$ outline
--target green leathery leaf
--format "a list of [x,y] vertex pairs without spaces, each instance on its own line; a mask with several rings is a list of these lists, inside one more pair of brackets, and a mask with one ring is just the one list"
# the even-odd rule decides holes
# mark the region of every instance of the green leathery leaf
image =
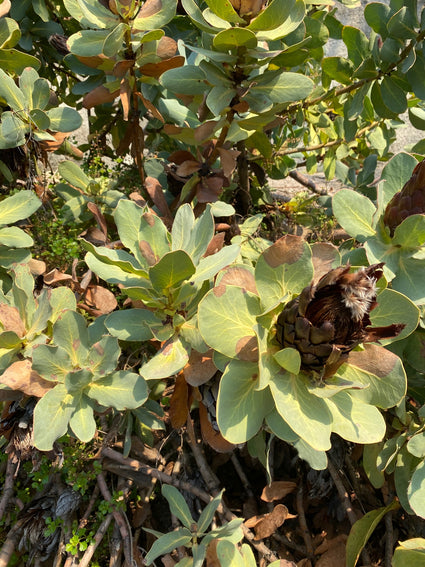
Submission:
[[85,443],[90,441],[94,437],[96,430],[96,422],[93,413],[93,401],[83,394],[80,397],[76,404],[74,411],[70,419],[69,424],[73,432],[79,440]]
[[396,341],[406,337],[415,330],[419,321],[419,310],[413,302],[406,296],[392,289],[385,289],[377,296],[378,305],[371,311],[370,316],[372,327],[378,327],[390,325],[394,323],[401,323],[406,325],[397,337],[390,339],[381,339],[379,342],[384,345],[390,342]]
[[11,109],[17,111],[25,109],[26,103],[25,97],[23,93],[15,83],[13,79],[2,69],[0,69],[0,96],[4,98]]
[[224,488],[220,493],[215,496],[207,505],[202,512],[198,520],[197,524],[198,532],[202,533],[206,532],[208,527],[211,523],[213,519],[215,513],[221,502],[222,497],[224,490]]
[[20,220],[22,220],[30,216],[41,206],[41,202],[33,192],[28,190],[22,190],[15,194],[2,200],[0,203],[0,225],[12,224]]
[[213,46],[219,51],[227,52],[229,50],[237,49],[241,47],[250,48],[255,48],[257,45],[257,38],[253,32],[246,28],[240,28],[232,27],[232,28],[220,31],[213,39]]
[[63,382],[67,373],[69,372],[72,367],[70,358],[66,351],[60,347],[51,345],[38,345],[33,349],[32,360],[32,368],[46,380]]
[[284,103],[302,100],[311,94],[314,87],[313,81],[308,77],[299,73],[287,72],[281,72],[277,74],[273,72],[271,73],[266,73],[261,81],[258,81],[251,89],[251,94],[257,94],[265,95],[274,103]]
[[392,559],[392,567],[404,567],[407,565],[410,567],[421,567],[424,565],[425,557],[425,539],[421,538],[412,538],[403,542],[399,542],[399,546],[395,550]]
[[245,22],[237,13],[229,0],[206,0],[207,5],[209,6],[210,10],[220,18],[228,22],[235,24],[245,24]]
[[133,30],[142,30],[140,31],[154,30],[162,28],[172,20],[176,14],[177,0],[163,0],[156,3],[158,9],[152,13],[152,8],[148,8],[145,12],[149,12],[149,15],[143,16],[143,7],[136,18],[133,21]]
[[82,57],[91,57],[101,55],[103,52],[104,43],[109,35],[109,30],[82,30],[70,36],[67,43],[72,54]]
[[225,539],[219,539],[217,545],[216,551],[218,559],[219,559],[220,565],[225,565],[229,567],[244,567],[245,563],[243,558],[237,546],[233,543]]
[[408,248],[414,248],[423,246],[425,242],[425,215],[421,214],[416,214],[410,216],[403,220],[401,224],[396,227],[392,242],[393,245]]
[[19,119],[18,116],[8,111],[4,111],[1,116],[0,129],[0,149],[12,148],[21,146],[25,144],[25,136],[30,131],[27,121],[24,122]]
[[316,397],[308,392],[308,379],[302,374],[297,375],[282,372],[270,381],[270,387],[277,410],[295,433],[317,451],[327,451],[330,447],[330,438],[332,422],[332,417],[325,400]]
[[6,17],[2,17],[0,21],[0,49],[8,48],[13,47],[17,44],[21,36],[21,32],[19,26],[15,20],[11,18]]
[[394,195],[401,190],[406,181],[411,177],[414,168],[418,162],[414,157],[407,153],[401,152],[390,159],[383,169],[381,176],[382,181],[378,187],[378,201],[379,207],[378,212],[381,213]]
[[91,27],[103,29],[104,28],[112,28],[118,23],[118,16],[113,13],[99,2],[95,2],[92,0],[77,0],[77,6],[76,8],[72,6],[72,0],[67,0],[66,7],[76,20],[82,22],[85,27]]
[[393,78],[389,76],[385,76],[381,83],[381,93],[384,104],[393,112],[397,114],[401,114],[407,110],[407,103],[406,92],[397,84]]
[[413,473],[408,489],[408,494],[409,503],[415,514],[421,517],[421,518],[425,518],[425,462],[423,459],[418,465]]
[[149,551],[146,555],[144,559],[146,565],[150,565],[157,558],[181,546],[186,546],[192,541],[192,535],[191,531],[184,527],[180,527],[173,531],[163,535],[153,543]]
[[219,31],[219,28],[216,28],[208,23],[203,16],[202,12],[194,1],[195,0],[181,0],[182,5],[185,11],[193,23],[200,29],[208,33],[215,33]]
[[236,444],[245,442],[256,434],[261,427],[264,417],[269,413],[272,402],[268,389],[257,391],[258,367],[255,363],[237,360],[232,360],[227,366],[221,379],[217,404],[217,420],[221,433],[228,441]]
[[302,238],[292,235],[286,235],[278,240],[260,255],[255,268],[256,285],[260,296],[262,305],[265,310],[275,306],[286,297],[301,292],[303,288],[310,284],[313,277],[312,253],[310,247]]
[[301,362],[301,357],[298,351],[294,348],[285,348],[278,351],[273,356],[276,361],[281,367],[293,374],[298,374],[300,370]]
[[107,318],[105,323],[108,330],[113,336],[121,340],[130,341],[144,341],[153,338],[152,332],[149,325],[157,326],[161,322],[152,311],[144,309],[128,309],[112,312]]
[[[285,2],[286,6],[282,9],[282,16],[279,16],[278,20],[284,15],[286,16],[284,21],[279,25],[275,26],[271,29],[255,29],[257,38],[260,41],[270,41],[284,38],[299,27],[305,16],[305,5],[303,0],[296,0],[294,4],[292,1]],[[256,19],[252,19],[253,26],[257,27],[256,23]],[[257,17],[258,18],[262,17],[263,11]],[[269,20],[269,15],[267,15],[267,20]],[[269,5],[270,9],[273,3]]]
[[339,368],[336,375],[347,380],[360,383],[369,386],[363,389],[352,390],[351,394],[362,401],[384,409],[397,405],[406,393],[406,377],[400,358],[383,347],[373,344],[366,344],[363,351],[352,351],[349,356],[348,361]]
[[342,29],[342,38],[347,48],[348,56],[357,68],[370,54],[369,40],[363,31],[354,27],[346,25]]
[[106,335],[91,346],[87,359],[87,366],[94,375],[96,379],[115,370],[118,364],[118,360],[121,353],[117,338]]
[[421,130],[425,130],[425,110],[422,108],[418,107],[408,108],[409,114],[409,118],[412,125],[417,129]]
[[208,88],[206,84],[207,77],[202,69],[195,65],[184,65],[186,66],[175,69],[169,69],[162,74],[159,81],[164,88],[169,89],[172,93],[193,95],[200,94],[204,94]]
[[91,180],[74,161],[66,160],[58,163],[58,169],[61,176],[69,183],[73,186],[78,188],[84,191],[86,191],[91,182]]
[[423,431],[416,434],[410,438],[407,444],[407,448],[410,453],[415,456],[419,458],[425,457],[425,432]]
[[25,97],[28,108],[32,109],[37,108],[43,110],[48,104],[50,96],[50,90],[48,82],[44,79],[40,78],[36,70],[30,67],[26,67],[19,78],[19,86]]
[[387,23],[390,17],[391,8],[383,3],[373,2],[372,3],[368,2],[365,7],[364,12],[365,19],[369,26],[384,39],[388,36]]
[[342,57],[327,57],[323,59],[322,64],[322,69],[330,78],[335,80],[343,84],[347,84],[351,83],[354,70],[354,66],[351,61],[346,59]]
[[82,394],[83,390],[85,390],[92,380],[93,379],[93,375],[91,371],[86,369],[79,369],[74,371],[68,372],[65,377],[65,381],[64,383],[68,393],[76,397],[76,398]]
[[411,39],[416,37],[417,33],[415,29],[418,25],[418,22],[416,16],[411,9],[406,6],[402,6],[395,14],[393,14],[387,23],[388,35],[398,40],[401,39]]
[[[58,384],[41,398],[34,409],[34,426],[33,430],[34,442],[35,447],[42,451],[50,451],[53,447],[53,443],[67,432],[70,418],[75,408],[75,399],[72,395],[68,394],[64,384]],[[48,424],[46,424],[46,416],[48,416]]]
[[1,245],[13,248],[23,248],[32,246],[34,243],[33,239],[25,232],[21,229],[17,227],[11,226],[13,227],[6,227],[0,228],[0,243]]
[[149,270],[149,275],[153,288],[161,294],[166,294],[172,289],[191,277],[196,271],[195,267],[189,255],[183,250],[174,250],[166,254],[153,266]]
[[414,514],[414,512],[410,504],[409,495],[411,497],[410,488],[412,477],[418,465],[424,461],[416,457],[409,453],[405,445],[401,447],[396,456],[396,465],[394,471],[394,481],[396,492],[402,506],[407,513]]
[[333,197],[332,202],[333,212],[341,226],[352,236],[360,242],[364,242],[368,236],[372,236],[376,233],[373,227],[373,217],[376,210],[372,202],[366,197],[352,190],[346,189],[340,189]]
[[126,32],[130,30],[129,25],[121,22],[113,29],[105,39],[103,44],[102,53],[107,57],[113,57],[123,49],[124,43],[124,39]]
[[142,268],[137,260],[130,254],[126,251],[121,249],[112,249],[105,247],[96,247],[87,241],[82,240],[83,247],[90,251],[90,256],[95,258],[105,265],[105,267],[110,266],[118,267],[121,270],[129,275],[136,275],[140,278],[145,280],[147,286],[148,284],[148,274],[147,269]]
[[61,312],[68,310],[76,310],[76,299],[74,294],[71,289],[61,286],[50,291],[50,303],[52,308],[52,312],[50,317],[50,321],[54,324],[58,317]]
[[385,477],[384,473],[377,468],[377,459],[383,447],[383,443],[366,444],[363,448],[363,467],[366,474],[369,480],[374,488],[378,489],[382,487],[385,481]]
[[200,259],[199,263],[194,274],[188,282],[198,285],[205,281],[210,279],[216,275],[219,271],[234,262],[238,256],[240,251],[240,246],[232,243],[232,245],[226,246],[216,253]]
[[50,129],[55,132],[70,132],[78,129],[82,124],[82,118],[80,114],[75,109],[68,107],[58,107],[48,110],[46,113],[50,121]]
[[178,208],[172,227],[172,250],[185,250],[189,255],[196,266],[207,249],[207,247],[214,235],[214,219],[211,211],[211,207],[209,204],[201,216],[195,219],[192,209],[188,203]]
[[351,529],[346,546],[346,567],[355,567],[360,554],[378,524],[385,516],[390,511],[398,509],[400,505],[397,500],[393,500],[388,506],[379,508],[366,513],[362,518],[355,523]]
[[132,252],[142,268],[147,268],[154,264],[166,253],[170,251],[169,234],[163,222],[156,216],[135,204],[132,200],[121,199],[118,204],[114,212],[114,217],[122,243]]
[[295,0],[273,0],[255,17],[250,22],[247,28],[253,31],[260,31],[273,30],[284,23],[289,16],[295,5]]
[[50,121],[46,113],[36,108],[30,111],[28,115],[31,125],[31,127],[35,127],[35,129],[42,130],[46,130],[50,128]]
[[55,343],[66,351],[70,357],[72,365],[81,367],[85,365],[89,347],[88,339],[88,335],[85,318],[81,315],[73,311],[66,311],[58,316],[53,328],[53,339]]
[[179,519],[186,528],[190,529],[194,522],[192,517],[188,506],[182,494],[175,487],[170,485],[164,484],[161,490],[162,495],[167,499],[170,509],[171,513]]
[[16,74],[21,74],[26,67],[31,67],[38,70],[41,66],[41,63],[39,59],[33,56],[13,48],[9,48],[7,49],[0,49],[0,69]]
[[122,370],[113,373],[91,383],[88,387],[85,392],[89,397],[95,400],[104,407],[113,407],[118,410],[133,409],[138,407],[144,403],[148,396],[147,384],[143,378],[137,374],[132,372]]
[[232,358],[254,361],[258,359],[258,345],[254,330],[256,322],[255,317],[261,313],[261,309],[258,296],[239,287],[219,285],[208,293],[200,302],[198,312],[198,320],[200,333],[207,344],[219,352]]
[[179,372],[186,364],[189,359],[189,355],[190,353],[179,337],[175,335],[166,341],[158,352],[154,356],[140,368],[140,374],[147,380],[154,379],[167,378]]
[[376,443],[382,440],[385,434],[386,428],[385,420],[380,412],[375,406],[363,403],[353,396],[351,396],[349,391],[339,392],[332,397],[326,399],[327,406],[332,415],[332,431],[348,441],[361,444]]

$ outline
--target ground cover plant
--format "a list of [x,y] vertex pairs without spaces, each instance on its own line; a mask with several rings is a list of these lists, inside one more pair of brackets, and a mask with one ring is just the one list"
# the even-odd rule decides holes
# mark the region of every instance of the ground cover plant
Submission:
[[[393,156],[390,149],[398,127],[425,129],[425,13],[414,0],[367,3],[364,12],[369,32],[341,23],[336,2],[284,0],[37,0],[13,3],[3,0],[0,4],[0,447],[0,565],[156,565],[190,567],[369,565],[423,565],[425,554],[425,318],[425,152],[422,140]],[[268,181],[291,176],[310,190],[284,201],[271,192]],[[320,171],[344,187],[332,195],[321,194],[308,175]],[[329,55],[330,39],[342,44],[344,56]],[[84,116],[87,130],[82,141],[76,141]]]

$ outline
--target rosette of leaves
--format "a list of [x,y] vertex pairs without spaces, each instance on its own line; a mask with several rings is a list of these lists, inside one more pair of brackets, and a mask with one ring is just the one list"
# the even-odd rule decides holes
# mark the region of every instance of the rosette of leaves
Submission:
[[4,17],[4,13],[0,13],[0,55],[1,67],[6,72],[19,75],[27,67],[32,67],[36,69],[40,68],[40,61],[34,56],[21,52],[15,48],[22,38],[22,34],[18,23],[13,19],[8,17]]
[[145,379],[166,378],[178,372],[186,365],[192,347],[200,352],[208,350],[197,329],[197,308],[200,300],[210,288],[210,281],[220,270],[234,261],[240,250],[240,245],[223,246],[223,237],[216,234],[212,209],[209,204],[203,214],[196,219],[190,205],[186,204],[178,209],[170,233],[160,218],[147,208],[143,208],[128,200],[121,199],[114,213],[114,218],[122,244],[128,250],[96,247],[87,242],[83,243],[88,250],[85,260],[92,271],[108,283],[120,285],[121,291],[132,300],[137,301],[142,307],[117,311],[107,317],[106,326],[112,335],[126,341],[144,341],[156,338],[162,346],[155,356],[142,365],[140,372]]
[[32,355],[32,369],[46,381],[50,382],[51,387],[38,402],[34,410],[34,444],[38,449],[46,451],[51,450],[55,440],[67,433],[69,428],[76,437],[84,442],[91,441],[96,430],[94,411],[103,411],[107,408],[113,408],[118,411],[137,408],[147,400],[148,392],[145,380],[133,371],[117,370],[119,357],[121,353],[117,338],[109,336],[103,325],[96,322],[88,326],[83,316],[71,309],[59,315],[53,327],[51,343],[43,344],[34,349]]
[[[425,304],[425,289],[423,283],[423,275],[425,267],[424,245],[425,241],[425,209],[420,213],[416,202],[417,198],[423,206],[423,188],[421,171],[424,165],[420,164],[412,177],[412,171],[417,164],[417,160],[408,154],[402,153],[393,157],[383,169],[381,182],[378,187],[376,206],[368,197],[344,188],[336,193],[333,199],[333,212],[339,223],[355,240],[363,244],[369,263],[385,262],[383,268],[385,277],[391,284],[392,288],[406,295],[419,306]],[[359,252],[355,250],[346,254],[345,259],[358,257]]]
[[76,110],[65,106],[50,107],[50,89],[48,81],[40,77],[35,69],[27,66],[20,75],[18,85],[4,70],[0,69],[0,96],[3,101],[3,107],[0,119],[0,149],[19,147],[24,145],[29,146],[37,157],[39,150],[54,151],[62,144],[69,133],[79,128],[83,120]]
[[[380,410],[394,406],[402,400],[406,391],[406,379],[401,360],[394,354],[378,344],[368,344],[354,349],[331,377],[319,380],[303,369],[300,352],[294,347],[281,348],[275,337],[276,320],[280,312],[314,280],[316,281],[333,267],[341,266],[339,251],[331,245],[321,244],[311,246],[294,236],[285,236],[264,251],[259,258],[254,270],[244,266],[229,267],[218,275],[215,286],[200,302],[198,315],[199,327],[203,339],[214,351],[214,361],[223,373],[218,394],[217,421],[222,435],[231,443],[242,443],[253,437],[265,423],[267,428],[280,438],[294,445],[301,457],[309,461],[312,467],[319,469],[326,467],[326,452],[330,447],[330,436],[333,431],[345,439],[359,443],[375,443],[385,435],[385,421]],[[414,330],[418,321],[418,309],[408,298],[393,290],[381,289],[377,297],[377,306],[370,314],[372,326],[383,327],[396,323],[406,325],[395,340],[405,337]]]
[[102,212],[110,215],[120,199],[123,198],[123,192],[114,189],[116,183],[108,178],[92,178],[86,175],[76,163],[71,161],[64,161],[58,164],[58,170],[60,174],[67,183],[58,183],[55,187],[55,191],[65,202],[62,208],[63,216],[64,220],[76,223],[82,223],[90,219],[92,215],[90,211],[86,206],[90,203],[94,203],[99,206]]
[[205,562],[208,547],[212,542],[216,543],[215,554],[219,564],[223,567],[230,567],[242,564],[247,567],[255,567],[256,562],[251,548],[245,544],[239,549],[238,544],[244,535],[241,529],[242,519],[236,518],[220,527],[207,531],[221,502],[222,492],[212,499],[203,510],[197,522],[193,519],[188,506],[183,496],[175,487],[168,485],[163,485],[161,492],[168,502],[172,514],[176,515],[182,526],[165,535],[151,529],[143,528],[148,532],[153,534],[158,538],[153,544],[145,558],[145,565],[151,565],[155,559],[170,552],[178,547],[183,547],[191,551],[191,556],[187,555],[180,563],[188,567],[201,567]]

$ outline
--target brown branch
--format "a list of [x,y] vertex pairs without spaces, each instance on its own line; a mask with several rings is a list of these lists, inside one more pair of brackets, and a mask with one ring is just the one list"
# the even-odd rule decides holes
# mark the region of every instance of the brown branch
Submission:
[[18,468],[19,464],[19,460],[16,459],[9,455],[7,463],[6,470],[5,479],[3,487],[3,492],[0,501],[0,520],[5,513],[10,499],[13,495],[14,489],[14,478]]
[[301,482],[296,496],[296,503],[299,523],[306,548],[308,556],[312,558],[314,554],[314,550],[311,535],[307,525],[304,508],[303,495],[303,487]]
[[108,514],[100,525],[93,539],[93,543],[88,546],[82,558],[77,567],[88,567],[93,556],[97,548],[102,540],[108,529],[110,523],[113,517],[113,513]]
[[124,554],[128,565],[132,565],[132,550],[131,535],[128,530],[127,523],[124,518],[122,513],[117,510],[113,501],[105,480],[103,473],[99,473],[96,478],[100,489],[100,491],[105,500],[109,502],[112,506],[112,514],[116,523],[119,527],[121,535],[123,542],[124,550]]
[[200,472],[209,490],[214,496],[219,493],[219,481],[208,465],[201,448],[197,441],[192,421],[189,414],[187,421],[186,426],[189,439],[189,443]]

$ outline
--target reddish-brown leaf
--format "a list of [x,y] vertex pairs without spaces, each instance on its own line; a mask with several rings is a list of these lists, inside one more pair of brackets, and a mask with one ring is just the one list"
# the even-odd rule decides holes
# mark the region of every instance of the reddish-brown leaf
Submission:
[[169,413],[172,426],[176,429],[179,429],[185,425],[189,414],[189,387],[182,373],[180,373],[176,379],[173,393],[170,400],[170,404]]
[[26,333],[26,330],[17,308],[6,304],[0,304],[0,322],[3,328],[3,331],[12,331],[16,333],[19,337],[23,337]]
[[162,115],[156,107],[147,99],[140,92],[136,92],[137,95],[142,101],[147,110],[149,110],[153,116],[162,122],[165,123],[165,121]]
[[335,267],[333,264],[335,260],[336,252],[338,252],[338,248],[330,243],[323,242],[313,243],[312,248],[312,259],[314,268],[315,284],[323,276]]
[[217,122],[212,120],[205,122],[196,128],[194,132],[194,136],[195,140],[199,143],[209,139],[214,133],[217,127]]
[[176,173],[177,175],[181,177],[187,177],[191,175],[200,169],[201,165],[198,161],[188,160],[177,166]]
[[322,554],[320,558],[316,563],[316,567],[340,567],[341,565],[345,565],[347,535],[341,534],[330,540],[325,540],[321,545],[316,548],[315,553],[316,555]]
[[100,85],[88,93],[83,97],[83,107],[88,109],[103,103],[113,102],[120,94],[120,90],[119,89],[111,93],[107,88],[102,85]]
[[230,178],[231,174],[232,174],[236,167],[237,159],[241,152],[237,150],[227,150],[222,148],[218,148],[218,153],[219,153],[224,176]]
[[257,291],[254,275],[248,269],[241,267],[230,267],[226,269],[226,270],[220,280],[220,285],[234,285],[240,287],[257,295],[258,295],[258,289]]
[[200,203],[211,203],[217,201],[220,194],[222,190],[224,181],[222,178],[213,176],[203,180],[203,182],[198,184],[197,188],[197,198]]
[[157,55],[162,59],[167,59],[172,58],[176,54],[177,50],[177,42],[172,38],[167,36],[163,36],[159,41],[157,47]]
[[204,404],[200,402],[199,407],[199,415],[202,437],[204,441],[216,451],[220,453],[230,453],[235,449],[235,445],[226,440],[221,434],[220,432],[215,430],[212,425],[208,417],[208,411]]
[[132,68],[135,64],[135,60],[121,60],[123,61],[118,61],[115,65],[113,69],[113,74],[118,78],[123,78],[126,74],[128,70]]
[[49,131],[50,135],[56,139],[54,140],[42,140],[38,143],[41,149],[47,152],[53,152],[57,150],[61,146],[65,140],[72,132],[63,133],[65,132],[53,132]]
[[184,150],[177,150],[168,156],[168,159],[169,163],[173,163],[177,165],[181,165],[183,162],[188,161],[197,161],[194,155],[188,151]]
[[120,98],[123,109],[123,118],[126,122],[128,119],[131,103],[131,89],[128,81],[124,79],[121,83],[120,88]]
[[214,254],[218,252],[222,249],[224,244],[225,235],[224,231],[219,233],[215,234],[208,245],[206,250],[204,254],[204,257],[206,257]]
[[39,374],[32,370],[31,361],[27,359],[12,363],[0,377],[0,382],[6,385],[13,390],[17,390],[31,396],[42,397],[48,391],[56,385],[56,383],[45,380]]
[[143,75],[157,78],[163,73],[168,70],[180,67],[184,65],[185,61],[184,57],[178,55],[161,61],[157,63],[148,63],[144,65],[138,69]]
[[30,270],[32,275],[37,276],[38,276],[45,273],[46,269],[46,264],[44,261],[33,258],[31,258],[28,263],[28,266]]
[[261,499],[267,502],[271,502],[275,500],[279,500],[283,498],[288,494],[294,491],[297,487],[296,483],[291,481],[273,481],[271,484],[264,487],[261,497]]
[[183,370],[184,376],[187,382],[192,386],[199,386],[205,383],[212,378],[217,371],[217,369],[212,360],[212,350],[210,349],[205,353],[199,353],[198,351],[192,350],[188,363]]
[[107,233],[107,225],[106,220],[100,209],[96,204],[92,202],[88,202],[87,204],[87,208],[88,208],[95,218],[97,222],[100,229],[105,237],[106,237]]
[[43,278],[46,285],[53,285],[60,282],[72,280],[73,279],[71,275],[62,272],[56,268],[55,268],[46,274],[45,274]]
[[144,184],[147,191],[153,202],[157,207],[163,217],[171,222],[172,216],[166,200],[164,194],[163,190],[160,184],[157,179],[147,176]]
[[117,301],[113,293],[105,288],[97,285],[93,285],[88,288],[85,295],[85,302],[89,307],[94,309],[101,314],[107,314],[113,311],[117,306]]
[[78,56],[77,54],[76,58],[82,63],[87,66],[91,68],[97,68],[104,64],[106,59],[107,59],[106,56],[101,55],[95,56]]
[[10,0],[3,0],[3,1],[0,5],[0,17],[6,16],[5,15],[9,12],[11,8],[11,4]]

